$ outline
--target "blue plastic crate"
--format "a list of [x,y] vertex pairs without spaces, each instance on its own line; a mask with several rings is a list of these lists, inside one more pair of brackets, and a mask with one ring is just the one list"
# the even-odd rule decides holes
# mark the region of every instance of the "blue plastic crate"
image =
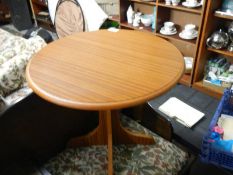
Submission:
[[233,170],[233,154],[232,152],[228,152],[215,148],[209,140],[211,132],[212,132],[214,126],[216,126],[218,119],[221,115],[222,114],[224,114],[233,115],[233,91],[229,89],[226,89],[222,98],[215,113],[209,126],[208,132],[203,138],[201,152],[200,156],[202,161],[207,163],[211,163],[216,165],[219,166]]

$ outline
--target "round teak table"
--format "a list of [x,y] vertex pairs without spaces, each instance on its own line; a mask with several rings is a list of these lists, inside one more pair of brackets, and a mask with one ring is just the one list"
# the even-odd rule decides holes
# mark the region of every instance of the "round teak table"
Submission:
[[112,143],[133,143],[150,144],[154,142],[152,137],[132,133],[122,127],[120,122],[118,109],[121,109],[143,103],[165,92],[177,83],[184,71],[184,64],[183,57],[176,47],[167,41],[149,33],[137,31],[125,30],[121,30],[117,32],[112,32],[105,30],[99,30],[101,31],[78,33],[58,40],[50,44],[33,56],[26,69],[26,75],[29,85],[37,95],[52,103],[70,108],[86,110],[95,110],[99,111],[99,123],[98,127],[87,135],[77,138],[72,139],[68,144],[70,146],[85,146],[95,144],[108,144],[108,174],[113,174],[112,161]]

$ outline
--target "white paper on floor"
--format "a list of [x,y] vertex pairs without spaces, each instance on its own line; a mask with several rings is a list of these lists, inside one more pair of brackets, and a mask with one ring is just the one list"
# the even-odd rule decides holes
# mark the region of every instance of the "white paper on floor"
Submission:
[[202,118],[203,118],[205,114],[196,109],[192,107],[180,100],[175,97],[170,97],[167,101],[162,104],[158,109],[165,114],[170,117],[176,120],[187,127],[191,128],[194,125]]

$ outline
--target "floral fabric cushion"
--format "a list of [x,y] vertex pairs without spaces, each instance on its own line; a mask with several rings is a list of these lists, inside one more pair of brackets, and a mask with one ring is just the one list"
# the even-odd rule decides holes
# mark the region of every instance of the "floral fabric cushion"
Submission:
[[121,175],[123,174],[128,175],[128,174],[135,175],[147,174],[150,175],[176,175],[184,166],[188,160],[188,154],[172,143],[166,140],[149,130],[144,127],[135,121],[125,116],[121,116],[121,122],[124,127],[132,132],[138,132],[143,134],[150,135],[154,138],[156,144],[150,145],[119,145],[114,148],[114,169],[115,173]]
[[91,146],[89,147],[81,147],[74,149],[68,149],[61,153],[57,156],[49,161],[44,167],[47,170],[52,174],[50,175],[107,175],[107,169],[108,165],[107,158],[107,147],[105,146]]
[[46,45],[45,41],[39,36],[37,36],[27,39],[17,36],[15,36],[1,29],[0,30],[0,96],[4,97],[8,95],[15,90],[21,88],[26,81],[25,76],[25,69],[28,62],[32,55],[37,52],[43,47]]
[[[155,140],[155,144],[151,145],[117,145],[113,146],[113,166],[115,175],[174,175],[178,173],[186,163],[188,158],[188,154],[180,149],[178,147],[145,128],[133,120],[125,116],[122,116],[122,125],[128,129],[134,132],[138,132],[147,134],[152,135]],[[59,154],[58,156],[50,160],[44,167],[53,175],[103,175],[107,174],[107,146],[91,146],[89,147],[85,147],[73,149],[68,149]]]

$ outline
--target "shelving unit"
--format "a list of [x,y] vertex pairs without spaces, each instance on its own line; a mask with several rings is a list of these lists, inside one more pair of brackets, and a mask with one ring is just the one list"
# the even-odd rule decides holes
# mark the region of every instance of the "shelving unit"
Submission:
[[228,61],[232,63],[233,53],[226,50],[227,49],[216,50],[218,49],[209,48],[206,46],[206,42],[207,38],[211,36],[212,33],[221,28],[223,29],[227,28],[227,25],[233,20],[233,16],[222,15],[218,14],[215,13],[216,10],[220,9],[223,1],[221,0],[208,0],[206,6],[206,10],[205,19],[203,25],[202,36],[200,41],[199,52],[197,58],[194,77],[193,78],[193,87],[199,90],[217,98],[221,98],[223,91],[219,87],[212,85],[214,86],[206,86],[203,84],[203,80],[204,76],[205,66],[208,60],[213,57],[220,56],[226,57]]
[[54,28],[49,16],[49,14],[46,18],[46,16],[39,15],[40,12],[48,12],[48,8],[46,2],[45,4],[45,0],[31,0],[33,11],[34,9],[35,17],[38,25],[44,27],[49,30],[54,30]]
[[128,0],[135,3],[136,3],[148,5],[155,6],[157,5],[157,2],[152,0],[153,1],[149,1],[137,0]]
[[180,4],[176,6],[170,5],[166,5],[165,2],[161,1],[163,2],[159,2],[158,4],[159,6],[169,8],[178,10],[191,13],[202,14],[202,7],[194,8],[189,8],[185,7]]
[[[170,5],[166,5],[164,0],[147,1],[139,0],[120,0],[120,4],[119,22],[121,28],[126,28],[136,30],[140,30],[144,32],[150,32],[153,34],[168,40],[174,44],[181,52],[185,56],[194,57],[194,62],[193,67],[195,67],[195,62],[197,55],[198,48],[201,30],[202,30],[202,26],[204,15],[205,8],[206,4],[206,0],[201,7],[193,8],[188,8],[181,5],[185,0],[183,0],[176,6]],[[134,11],[139,11],[145,14],[154,14],[154,7],[156,10],[155,19],[156,27],[154,31],[151,27],[146,27],[141,23],[139,27],[135,27],[131,24],[128,24],[126,14],[129,5],[132,5]],[[179,33],[183,30],[185,25],[190,23],[195,24],[198,30],[198,36],[196,39],[188,40],[183,39],[179,37]],[[165,21],[171,21],[175,23],[177,29],[177,33],[173,35],[164,35],[159,32]],[[191,74],[185,74],[179,82],[188,86],[191,86],[194,73],[192,70]]]
[[213,52],[227,56],[233,57],[233,53],[228,51],[225,49],[219,50],[211,48],[207,48],[207,50]]
[[226,19],[229,20],[233,20],[233,16],[226,15],[214,14],[215,17],[220,18]]
[[144,24],[140,24],[138,27],[134,27],[132,24],[128,24],[127,22],[122,22],[120,25],[124,27],[136,30],[146,31],[149,32],[153,32],[152,28],[150,27],[146,27],[142,25]]
[[155,34],[157,35],[164,38],[176,41],[183,42],[184,44],[188,44],[187,43],[191,45],[195,46],[197,41],[196,39],[190,40],[185,40],[179,37],[179,33],[183,30],[180,29],[180,27],[176,27],[177,29],[177,33],[171,36],[169,35],[164,35],[158,32],[158,33]]

